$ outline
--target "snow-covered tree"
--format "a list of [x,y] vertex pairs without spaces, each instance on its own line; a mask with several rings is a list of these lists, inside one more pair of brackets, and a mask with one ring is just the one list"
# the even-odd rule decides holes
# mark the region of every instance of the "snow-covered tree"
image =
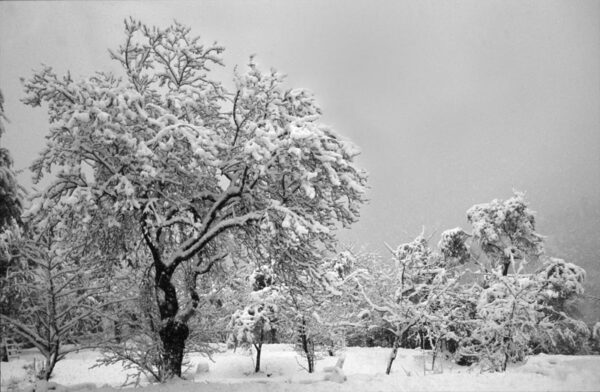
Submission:
[[472,355],[479,356],[479,361],[490,370],[498,370],[505,371],[508,363],[522,361],[529,352],[530,343],[536,338],[539,315],[536,308],[537,292],[530,278],[512,275],[500,277],[488,287],[482,291],[477,308],[476,324],[469,341],[475,345]]
[[515,261],[533,261],[543,253],[543,238],[535,230],[535,213],[529,209],[524,193],[516,192],[512,197],[504,201],[496,199],[489,203],[479,204],[472,207],[467,211],[467,218],[473,229],[472,234],[474,242],[479,246],[492,265],[492,269],[499,269],[504,277],[508,275],[510,266],[515,267]]
[[[22,188],[18,184],[13,166],[13,161],[9,151],[0,145],[0,278],[5,278],[10,264],[10,260],[15,258],[13,254],[16,250],[11,244],[14,240],[20,236],[21,228],[22,201],[24,192]],[[3,296],[0,300],[0,313],[7,315],[14,315],[18,314],[19,305],[16,301],[15,296]],[[4,97],[0,89],[0,143],[6,130],[4,123],[8,121],[4,112]],[[0,350],[0,361],[8,361],[8,352],[3,340]],[[4,336],[9,332],[2,327],[0,331]]]
[[268,286],[257,291],[252,292],[250,296],[250,303],[242,309],[237,311],[231,316],[231,320],[228,328],[231,332],[229,343],[235,347],[242,346],[253,346],[256,352],[255,368],[255,372],[260,372],[262,347],[272,334],[272,331],[276,329],[280,317],[279,312],[280,295],[277,290]]
[[44,68],[25,83],[26,103],[32,106],[47,105],[51,125],[46,146],[32,168],[38,179],[46,172],[56,173],[39,201],[40,205],[57,204],[67,200],[84,219],[101,215],[107,225],[127,225],[127,243],[142,241],[146,257],[144,268],[151,267],[160,319],[159,335],[165,350],[164,357],[169,375],[179,375],[190,322],[198,307],[197,293],[176,291],[173,276],[185,262],[192,262],[198,274],[208,271],[234,248],[247,248],[248,252],[263,252],[254,245],[259,241],[273,254],[284,251],[309,253],[299,262],[293,258],[283,258],[289,271],[312,269],[320,260],[309,256],[312,251],[332,246],[337,225],[348,225],[356,221],[364,196],[366,175],[355,166],[356,150],[320,121],[321,112],[313,97],[306,90],[284,88],[282,75],[274,71],[264,72],[251,60],[247,72],[235,74],[235,89],[231,94],[210,75],[210,67],[222,65],[220,45],[202,45],[189,28],[177,23],[164,29],[146,26],[134,20],[125,22],[126,41],[110,55],[122,66],[124,78],[102,73],[76,81],[69,74],[60,78],[49,66]]
[[293,280],[282,280],[284,304],[281,309],[291,329],[295,348],[298,354],[306,360],[306,370],[312,374],[316,368],[316,363],[326,351],[332,356],[336,346],[343,346],[344,338],[343,334],[346,324],[342,319],[336,319],[335,314],[341,315],[350,313],[350,309],[343,306],[346,301],[344,289],[344,284],[349,278],[346,274],[350,273],[352,268],[352,256],[343,251],[334,258],[329,252],[323,252],[318,256],[323,260],[318,267],[309,273],[304,273],[296,275]]
[[[19,186],[16,179],[16,175],[12,167],[13,161],[9,151],[7,149],[0,146],[0,231],[14,223],[20,222],[22,210],[22,191]],[[4,124],[7,120],[4,111],[4,98],[0,89],[0,142],[6,130]]]
[[[470,235],[459,227],[442,233],[439,248],[445,259],[467,264],[466,272],[471,273],[475,286],[469,289],[472,295],[479,296],[473,308],[474,298],[461,295],[462,301],[470,310],[467,317],[452,324],[457,346],[457,356],[471,360],[486,362],[490,370],[505,370],[508,363],[521,360],[528,354],[534,351],[573,353],[579,349],[589,334],[584,324],[565,313],[565,303],[583,293],[583,280],[586,272],[576,265],[543,254],[543,237],[536,232],[534,214],[529,208],[523,193],[515,192],[514,196],[504,201],[498,200],[474,206],[467,211],[467,218],[474,229]],[[535,272],[534,265],[541,260],[544,264]],[[472,272],[472,263],[480,267]]]
[[[26,220],[26,224],[32,227],[10,245],[19,250],[13,256],[16,260],[10,266],[0,285],[3,298],[10,296],[19,301],[19,311],[15,313],[0,313],[2,324],[37,348],[45,358],[44,367],[38,377],[48,381],[57,362],[63,359],[68,354],[94,341],[94,333],[99,332],[97,328],[101,315],[102,308],[109,303],[102,300],[108,289],[107,277],[102,265],[93,265],[84,243],[74,245],[69,238],[76,235],[67,226],[63,220],[50,218]],[[65,346],[67,342],[71,344],[79,342],[80,346]]]
[[566,301],[584,293],[583,283],[585,279],[586,273],[584,269],[572,263],[567,262],[563,259],[552,257],[547,257],[541,269],[537,272],[537,276],[542,285],[542,294],[547,302],[552,304],[555,309],[560,311],[564,310]]
[[[365,301],[365,316],[360,317],[366,322],[370,322],[376,316],[394,336],[391,353],[387,364],[386,373],[390,374],[392,365],[397,355],[398,348],[412,340],[417,340],[424,344],[423,340],[428,334],[435,334],[435,338],[440,339],[442,328],[440,324],[446,312],[440,306],[448,301],[444,298],[458,285],[458,264],[447,261],[429,247],[427,240],[422,233],[412,241],[401,245],[391,250],[393,257],[393,265],[388,267],[387,272],[379,275],[376,281],[359,282]],[[368,290],[368,285],[375,285],[388,288],[385,292],[375,295],[371,294],[374,290]]]
[[541,332],[538,337],[538,351],[566,354],[576,354],[582,350],[590,336],[590,331],[586,324],[573,315],[570,308],[572,303],[584,293],[583,285],[586,273],[583,268],[559,258],[545,257],[544,265],[536,272],[536,279],[538,287],[538,299],[537,308],[545,318],[540,324]]
[[[322,271],[324,264],[316,265],[308,271],[294,271],[286,267],[286,262],[281,259],[283,255],[276,260],[272,260],[270,265],[262,265],[253,271],[250,279],[252,288],[250,305],[246,306],[243,312],[237,311],[233,318],[237,320],[238,327],[232,320],[232,325],[238,333],[245,325],[239,323],[240,317],[249,312],[254,313],[256,307],[266,307],[267,311],[266,315],[274,316],[277,323],[271,322],[267,323],[269,334],[263,336],[263,329],[256,329],[254,341],[261,342],[268,336],[273,340],[275,333],[279,333],[279,338],[293,343],[297,352],[306,359],[307,363],[306,371],[313,373],[316,360],[315,343],[315,337],[318,326],[311,313],[316,307],[327,281],[327,276],[314,277],[315,271]],[[257,322],[259,327],[265,324],[260,319],[264,317],[261,313],[256,313],[260,316]],[[260,346],[254,344],[257,351],[257,365],[260,352]],[[276,274],[275,269],[278,264],[281,271]],[[302,260],[299,252],[297,262]],[[276,314],[270,309],[275,306]]]
[[[497,200],[475,206],[468,210],[467,216],[474,228],[471,234],[458,227],[442,232],[438,246],[439,252],[431,249],[423,235],[392,250],[394,265],[384,265],[369,269],[369,279],[357,279],[365,301],[365,311],[357,318],[368,324],[378,324],[395,334],[387,370],[388,374],[398,349],[416,338],[422,346],[432,348],[434,361],[438,349],[445,344],[459,363],[479,362],[486,370],[504,371],[509,363],[522,360],[531,352],[575,353],[581,350],[589,336],[589,331],[583,322],[571,316],[567,310],[568,303],[583,293],[584,270],[576,265],[543,254],[543,237],[535,231],[534,213],[528,208],[523,194],[517,193],[506,201]],[[541,261],[543,266],[534,268]]]
[[362,299],[358,294],[358,286],[355,281],[355,277],[368,272],[358,266],[357,260],[365,255],[361,252],[355,253],[351,247],[339,252],[333,257],[328,258],[323,269],[330,283],[328,290],[322,291],[318,303],[313,312],[316,316],[317,326],[317,340],[327,351],[330,356],[334,355],[336,351],[343,350],[347,344],[347,340],[357,340],[357,335],[363,332],[363,324],[355,322],[362,309]]

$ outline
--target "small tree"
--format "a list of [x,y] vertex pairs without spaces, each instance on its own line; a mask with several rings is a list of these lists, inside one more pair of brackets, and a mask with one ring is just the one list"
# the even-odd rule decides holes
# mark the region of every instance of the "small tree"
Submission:
[[19,248],[19,263],[9,269],[2,281],[2,296],[16,296],[21,305],[18,314],[0,314],[3,324],[37,348],[45,358],[45,365],[38,377],[45,380],[49,379],[57,362],[65,358],[68,353],[82,349],[82,344],[66,347],[64,343],[90,343],[91,335],[99,320],[102,297],[106,292],[107,284],[103,279],[100,265],[93,268],[84,266],[85,259],[80,257],[86,250],[79,248],[64,249],[57,239],[59,229],[56,225],[52,230],[44,231],[38,234],[28,234],[15,245]]
[[268,340],[268,336],[271,335],[271,331],[275,329],[279,318],[279,306],[277,305],[279,294],[268,287],[252,293],[252,304],[248,305],[242,310],[238,310],[232,315],[229,329],[231,332],[230,343],[235,347],[246,345],[254,347],[256,351],[255,372],[259,372],[261,364],[261,355],[263,343]]
[[282,312],[291,327],[295,350],[306,360],[306,369],[310,374],[316,370],[316,362],[321,358],[323,350],[328,350],[332,356],[336,329],[341,329],[331,321],[332,314],[321,317],[326,311],[334,311],[335,307],[331,305],[331,301],[338,301],[340,306],[343,300],[340,288],[343,282],[344,267],[338,258],[327,257],[324,251],[320,255],[323,262],[309,274],[305,273],[296,274],[293,280],[288,280],[281,283],[283,287],[282,291],[284,303],[282,307]]
[[480,360],[488,365],[490,370],[506,370],[508,363],[522,361],[529,352],[530,342],[534,341],[537,334],[538,313],[536,307],[536,290],[532,288],[530,278],[514,276],[501,277],[482,292],[478,306],[478,322],[472,336],[472,340],[476,346],[474,351],[479,354]]
[[379,277],[378,281],[370,284],[388,287],[390,291],[379,297],[376,302],[370,297],[362,284],[361,289],[370,313],[375,313],[379,315],[387,327],[394,335],[394,339],[385,374],[390,374],[392,365],[396,357],[399,347],[407,345],[410,340],[415,340],[422,344],[427,330],[433,332],[432,328],[444,296],[449,292],[455,289],[458,281],[458,274],[457,265],[446,261],[429,247],[427,239],[422,234],[410,242],[403,244],[392,250],[394,265],[389,273]]
[[297,352],[306,359],[307,365],[305,369],[310,373],[314,372],[317,359],[317,354],[315,348],[316,341],[315,336],[319,326],[310,314],[310,310],[313,305],[310,296],[304,298],[296,292],[292,291],[287,293],[287,304],[286,309],[288,314],[287,316],[291,323],[293,329],[294,345]]

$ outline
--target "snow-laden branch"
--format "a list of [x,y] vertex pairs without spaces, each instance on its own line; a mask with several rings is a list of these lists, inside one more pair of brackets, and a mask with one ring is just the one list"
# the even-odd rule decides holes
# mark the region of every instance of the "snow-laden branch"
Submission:
[[37,348],[42,352],[46,352],[47,350],[44,344],[46,340],[42,337],[32,328],[31,328],[17,320],[0,313],[0,320],[3,320],[9,328],[20,335]]
[[184,260],[188,260],[196,254],[209,242],[222,232],[235,227],[241,227],[250,222],[259,220],[265,215],[261,212],[251,212],[246,214],[221,221],[208,230],[200,237],[193,238],[187,241],[177,253],[173,256],[171,265],[176,265]]

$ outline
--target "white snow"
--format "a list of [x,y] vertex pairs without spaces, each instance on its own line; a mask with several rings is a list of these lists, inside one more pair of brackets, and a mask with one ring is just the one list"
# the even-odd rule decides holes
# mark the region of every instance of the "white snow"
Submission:
[[[430,352],[418,350],[400,349],[389,376],[384,373],[390,348],[348,348],[341,355],[345,355],[344,367],[339,373],[348,377],[346,382],[325,381],[331,377],[331,369],[338,361],[338,357],[327,357],[317,362],[316,373],[308,374],[302,367],[303,361],[289,345],[264,345],[260,373],[253,373],[253,355],[248,351],[238,350],[234,353],[231,349],[215,355],[212,362],[198,354],[191,354],[184,379],[161,385],[144,386],[143,392],[232,391],[247,392],[270,391],[512,391],[600,391],[600,356],[538,355],[530,358],[524,363],[511,366],[505,373],[481,373],[477,367],[463,367],[438,359],[432,372]],[[66,386],[69,391],[90,389],[89,383],[95,384],[104,391],[111,391],[120,386],[126,379],[126,372],[118,365],[90,369],[98,356],[97,352],[85,350],[70,355],[56,366],[52,382]],[[23,366],[31,363],[37,354],[27,349],[18,359],[13,359],[8,363],[1,363],[1,390],[9,390],[10,385],[25,389],[27,376]],[[208,372],[195,372],[201,363],[204,369],[208,363]]]

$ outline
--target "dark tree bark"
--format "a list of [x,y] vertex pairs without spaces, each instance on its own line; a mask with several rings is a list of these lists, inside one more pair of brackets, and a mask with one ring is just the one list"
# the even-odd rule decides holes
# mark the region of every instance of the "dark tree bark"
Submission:
[[253,344],[256,350],[257,354],[256,353],[255,373],[258,373],[260,370],[261,359],[261,355],[262,347],[264,339],[264,329],[261,325],[260,336],[260,338],[258,342]]
[[273,327],[270,331],[270,334],[269,339],[270,337],[269,343],[274,344],[279,343],[277,337],[277,330],[274,328]]
[[159,291],[158,304],[161,322],[161,326],[159,330],[159,335],[163,345],[164,355],[163,360],[165,364],[166,377],[170,378],[174,376],[181,377],[181,371],[185,347],[185,343],[189,335],[189,328],[186,323],[176,318],[179,308],[176,290],[171,281],[172,276],[174,272],[174,268],[165,268],[161,265],[156,268],[155,284]]
[[181,377],[181,371],[185,347],[185,342],[189,335],[189,327],[184,323],[171,320],[168,320],[161,328],[159,332],[164,350],[164,359],[167,377],[173,376]]
[[5,362],[9,362],[8,354],[8,350],[3,341],[0,345],[0,361]]
[[301,341],[302,349],[306,356],[308,365],[308,373],[314,373],[314,364],[315,360],[314,349],[314,342],[307,336],[306,329],[306,322],[304,318],[302,318],[302,323],[300,329],[300,337]]
[[121,343],[122,336],[121,325],[122,323],[118,320],[114,322],[114,330],[113,335],[114,333],[114,339],[117,343]]
[[258,344],[255,344],[254,346],[256,350],[256,358],[255,369],[255,373],[258,373],[260,370],[261,361],[261,357],[262,343]]
[[55,353],[46,359],[46,364],[45,366],[43,378],[47,381],[49,380],[52,374],[54,368],[57,362],[57,356]]
[[503,263],[502,276],[507,276],[508,274],[509,268],[511,263],[510,258],[508,261],[504,261]]

